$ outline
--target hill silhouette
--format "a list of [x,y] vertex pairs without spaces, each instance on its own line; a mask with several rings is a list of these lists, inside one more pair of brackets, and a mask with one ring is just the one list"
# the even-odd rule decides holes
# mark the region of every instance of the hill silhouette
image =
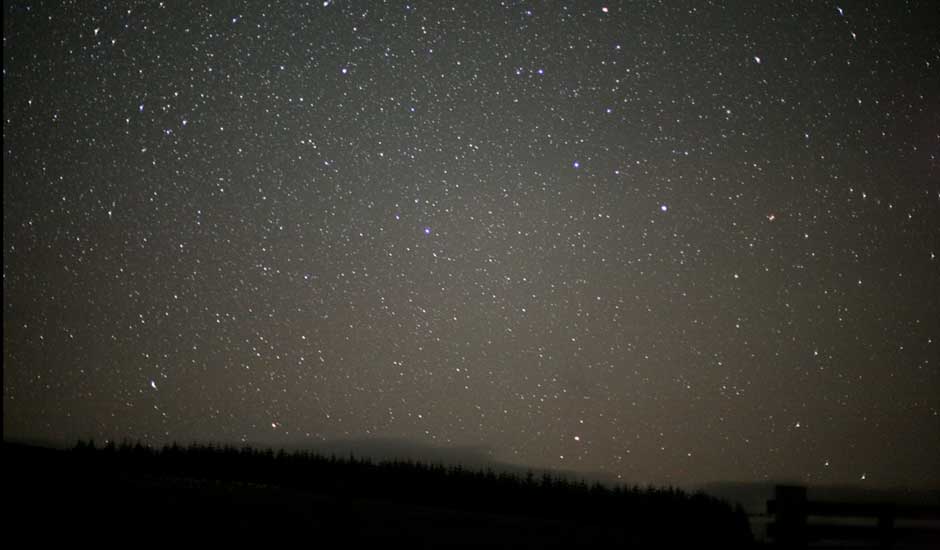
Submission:
[[319,540],[350,542],[380,541],[422,546],[506,545],[515,547],[582,546],[627,548],[669,543],[719,545],[723,548],[748,546],[752,539],[746,515],[725,502],[701,493],[692,494],[673,488],[609,486],[572,481],[546,473],[524,475],[402,460],[373,461],[352,456],[325,456],[308,452],[207,445],[171,445],[156,449],[133,443],[97,445],[81,441],[73,450],[56,450],[4,443],[6,501],[18,503],[10,525],[17,529],[39,529],[36,519],[79,530],[104,523],[113,526],[139,525],[142,517],[159,523],[162,528],[182,532],[220,528],[246,530],[266,525],[315,533]]

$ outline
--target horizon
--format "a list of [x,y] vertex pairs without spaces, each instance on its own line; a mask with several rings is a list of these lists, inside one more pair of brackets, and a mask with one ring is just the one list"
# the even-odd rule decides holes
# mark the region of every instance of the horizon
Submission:
[[[386,440],[362,439],[329,441],[316,444],[300,441],[294,444],[272,445],[259,442],[192,441],[173,441],[156,444],[126,438],[97,440],[79,439],[70,445],[63,442],[10,438],[4,436],[4,443],[64,451],[71,451],[83,443],[93,443],[98,450],[109,444],[120,446],[141,444],[150,449],[158,451],[176,445],[183,449],[192,446],[211,446],[216,448],[249,449],[265,452],[307,453],[324,458],[335,457],[341,460],[352,458],[378,465],[390,462],[411,462],[428,465],[456,466],[471,471],[487,471],[522,476],[529,472],[539,475],[547,474],[575,482],[600,483],[606,486],[675,488],[690,492],[699,491],[735,502],[749,500],[743,491],[759,490],[769,498],[775,486],[803,486],[812,492],[860,494],[865,501],[875,496],[897,497],[904,495],[933,500],[940,497],[940,479],[919,486],[856,484],[822,484],[807,480],[786,479],[748,480],[717,480],[677,482],[665,480],[636,480],[620,479],[608,472],[585,472],[532,467],[519,463],[502,462],[479,453],[479,449],[459,449],[429,446],[402,440]],[[766,503],[767,498],[760,498],[761,510]],[[749,512],[756,512],[753,503]]]

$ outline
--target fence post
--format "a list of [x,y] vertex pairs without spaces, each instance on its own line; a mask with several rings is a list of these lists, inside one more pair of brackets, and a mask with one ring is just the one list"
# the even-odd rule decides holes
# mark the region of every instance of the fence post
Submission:
[[885,505],[880,512],[878,516],[878,522],[879,540],[880,548],[891,548],[893,544],[894,534],[893,532],[895,520],[895,511],[893,506],[889,505]]
[[775,516],[775,539],[783,548],[805,548],[808,544],[807,521],[808,514],[807,505],[807,493],[805,487],[797,486],[781,486],[775,486],[774,510],[771,511]]

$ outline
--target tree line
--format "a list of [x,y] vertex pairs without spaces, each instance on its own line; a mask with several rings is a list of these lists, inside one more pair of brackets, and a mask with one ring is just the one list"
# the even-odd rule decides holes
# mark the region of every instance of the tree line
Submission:
[[80,441],[70,452],[83,471],[90,474],[120,471],[137,475],[166,476],[268,485],[308,491],[344,499],[380,499],[448,509],[569,521],[595,527],[625,529],[648,536],[664,533],[698,543],[709,541],[735,546],[751,542],[751,533],[746,514],[742,509],[703,493],[689,493],[675,487],[608,485],[571,480],[551,473],[519,475],[487,469],[476,470],[454,465],[432,464],[408,460],[373,461],[367,458],[327,456],[304,450],[292,451],[193,443],[187,446],[172,444],[157,448],[127,441],[120,444],[110,441],[99,447],[92,441]]

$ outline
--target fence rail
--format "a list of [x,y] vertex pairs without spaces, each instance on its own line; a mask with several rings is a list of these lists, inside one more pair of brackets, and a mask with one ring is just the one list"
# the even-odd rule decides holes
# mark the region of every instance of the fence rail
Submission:
[[[806,486],[776,486],[774,499],[767,501],[767,511],[774,521],[767,526],[768,537],[784,548],[806,548],[824,541],[860,541],[882,548],[891,548],[900,542],[909,543],[927,543],[937,542],[940,549],[940,507],[900,505],[889,503],[853,503],[813,501],[808,500]],[[899,526],[898,521],[923,524]]]

